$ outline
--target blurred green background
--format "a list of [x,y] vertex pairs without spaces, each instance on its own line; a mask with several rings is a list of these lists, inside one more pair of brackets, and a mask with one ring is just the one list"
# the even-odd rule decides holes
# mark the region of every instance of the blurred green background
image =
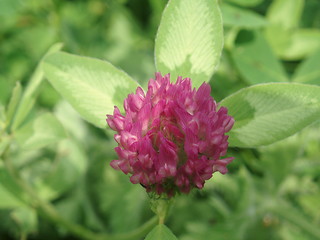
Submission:
[[[236,158],[229,168],[229,174],[224,176],[217,173],[207,183],[203,191],[194,191],[188,196],[179,196],[167,224],[181,240],[232,239],[274,239],[299,240],[320,239],[320,127],[318,123],[287,139],[273,145],[254,149],[230,149],[229,155]],[[98,129],[84,122],[78,115],[59,95],[47,81],[43,81],[34,107],[28,116],[28,120],[16,133],[16,142],[11,151],[11,158],[25,181],[33,187],[41,198],[51,202],[60,214],[67,219],[94,231],[116,233],[127,232],[139,226],[152,216],[144,189],[139,185],[132,185],[127,177],[109,167],[109,161],[115,158],[112,133]],[[33,72],[47,49],[58,41],[64,44],[63,51],[107,60],[124,70],[144,86],[150,77],[154,77],[154,38],[167,0],[0,0],[0,111],[8,104],[12,90],[18,80],[25,88]],[[225,45],[219,68],[211,80],[212,94],[217,101],[244,87],[259,83],[289,81],[320,85],[320,0],[220,0],[225,30]],[[13,180],[0,162],[0,239],[76,239],[67,228],[51,221],[28,204],[28,197]]]

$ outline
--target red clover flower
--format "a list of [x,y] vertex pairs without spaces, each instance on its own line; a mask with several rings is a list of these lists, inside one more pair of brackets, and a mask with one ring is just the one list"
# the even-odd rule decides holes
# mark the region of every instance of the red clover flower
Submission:
[[191,78],[178,77],[176,83],[171,83],[169,74],[162,77],[160,73],[156,73],[156,78],[149,81],[146,94],[139,86],[134,94],[129,94],[124,103],[125,115],[121,114],[119,109],[115,106],[113,115],[107,115],[107,122],[111,129],[117,132],[114,137],[118,145],[115,149],[119,158],[110,162],[113,168],[122,171],[126,174],[130,174],[130,181],[135,184],[139,183],[145,187],[148,192],[165,193],[170,197],[178,193],[188,193],[193,188],[203,189],[205,181],[211,178],[213,173],[218,171],[224,175],[227,171],[226,165],[232,161],[233,157],[219,159],[226,154],[228,146],[228,136],[224,134],[231,129],[234,123],[234,119],[228,115],[225,107],[219,107],[210,95],[211,89],[209,84],[203,83],[198,90],[192,88]]

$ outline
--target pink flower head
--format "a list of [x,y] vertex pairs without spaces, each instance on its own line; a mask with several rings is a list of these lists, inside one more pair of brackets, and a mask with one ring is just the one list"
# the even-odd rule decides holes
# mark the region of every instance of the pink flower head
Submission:
[[117,132],[114,137],[118,145],[115,149],[118,155],[118,159],[111,162],[113,168],[131,175],[130,181],[135,184],[140,183],[149,191],[154,191],[158,194],[166,193],[169,197],[178,192],[188,193],[193,188],[203,188],[205,181],[211,178],[213,173],[218,171],[224,175],[227,171],[226,165],[232,161],[233,157],[219,159],[226,154],[228,145],[228,137],[224,134],[231,129],[234,123],[234,119],[228,115],[225,107],[219,107],[210,95],[211,88],[209,84],[203,83],[198,90],[192,88],[191,79],[179,77],[175,83],[171,83],[169,74],[162,77],[160,73],[156,73],[156,78],[149,81],[146,94],[139,86],[134,94],[129,94],[124,103],[125,114],[123,116],[116,106],[113,115],[107,115],[107,122],[111,129]]

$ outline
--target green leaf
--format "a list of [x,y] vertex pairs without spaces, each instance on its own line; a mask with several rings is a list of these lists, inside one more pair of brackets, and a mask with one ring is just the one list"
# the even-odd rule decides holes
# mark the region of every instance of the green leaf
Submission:
[[4,152],[8,147],[11,142],[12,139],[11,136],[10,136],[3,134],[4,135],[0,136],[0,155],[1,157]]
[[271,209],[270,210],[278,215],[278,216],[295,225],[311,236],[312,236],[316,239],[320,239],[320,231],[317,224],[313,223],[309,218],[306,218],[304,214],[299,211],[298,210],[298,209],[293,207],[287,203],[283,202],[275,206]]
[[173,234],[169,228],[162,224],[159,224],[146,236],[145,240],[177,240],[176,236]]
[[231,49],[231,53],[236,66],[241,74],[248,83],[253,84],[269,82],[283,82],[287,81],[287,77],[282,65],[273,53],[263,36],[259,31],[251,31],[241,30],[237,37],[236,43],[233,49]]
[[1,161],[0,164],[0,209],[5,209],[9,208],[22,207],[26,206],[25,200],[25,196],[24,194],[20,188],[12,178],[11,176],[4,167]]
[[[127,188],[123,188],[123,190],[118,192],[112,191],[117,197],[116,204],[114,201],[110,210],[109,209],[110,222],[109,224],[112,228],[114,232],[122,233],[127,231],[131,231],[138,227],[141,221],[141,216],[143,208],[146,204],[145,197],[145,192],[139,187],[134,186],[127,184]],[[122,217],[126,215],[126,219]],[[128,215],[129,211],[131,214]]]
[[54,87],[80,114],[83,118],[98,127],[104,128],[106,125],[106,114],[111,114],[113,110],[115,104],[121,109],[123,102],[127,95],[135,90],[138,85],[138,83],[131,79],[128,75],[116,68],[111,64],[101,60],[73,55],[62,52],[58,52],[47,57],[43,63],[43,67],[45,75]]
[[[43,76],[43,72],[41,69],[41,62],[40,62],[33,74],[29,83],[21,98],[19,106],[13,120],[12,129],[13,130],[17,129],[23,122],[26,117],[30,111],[34,104],[39,90],[40,85],[42,82]],[[63,44],[59,43],[55,43],[52,47],[51,46],[45,55],[43,56],[45,57],[61,49]]]
[[57,143],[57,153],[56,162],[48,167],[48,171],[43,178],[37,177],[35,181],[35,187],[39,195],[44,199],[54,199],[69,191],[71,191],[76,184],[83,175],[87,168],[87,159],[80,146],[78,146],[75,142],[68,139],[66,139]]
[[279,50],[280,55],[283,59],[290,60],[296,60],[301,59],[311,54],[317,50],[320,46],[320,30],[316,29],[299,29],[297,30],[287,34],[288,40],[285,47],[281,48],[280,52]]
[[16,132],[16,138],[21,147],[25,150],[28,149],[36,149],[41,148],[54,143],[66,137],[66,133],[63,127],[56,117],[50,113],[46,113],[41,115],[34,120],[27,124]]
[[0,1],[0,16],[3,17],[11,17],[13,15],[17,14],[22,7],[23,9],[24,1],[20,0],[12,0],[10,1]]
[[319,66],[320,60],[320,49],[319,49],[302,63],[298,67],[295,73],[294,72],[293,80],[291,81],[304,83],[315,84],[320,85],[320,70]]
[[306,212],[315,218],[315,219],[320,217],[320,212],[318,211],[314,211],[314,209],[320,209],[320,192],[318,191],[317,193],[311,194],[305,194],[301,196],[297,199],[299,199],[300,206],[301,205],[305,211]]
[[6,112],[4,107],[0,102],[0,131],[1,131],[3,130],[5,126],[6,116]]
[[34,233],[36,232],[38,227],[38,223],[37,214],[35,210],[31,208],[27,208],[26,207],[22,208],[18,208],[16,209],[10,214],[13,219],[19,227],[20,231],[24,234]]
[[88,125],[86,123],[81,117],[78,112],[74,110],[74,109],[68,102],[63,100],[64,101],[61,101],[55,105],[54,113],[57,118],[61,122],[65,129],[68,129],[68,134],[84,144],[87,144],[87,138],[90,133],[88,129]]
[[[272,23],[281,25],[284,29],[289,29],[297,27],[299,23],[303,10],[304,4],[304,0],[277,0],[273,1],[268,10],[267,15],[268,20]],[[278,37],[273,37],[276,38]]]
[[320,32],[316,29],[298,29],[299,24],[301,16],[303,12],[304,0],[275,0],[270,6],[267,13],[267,18],[270,23],[267,27],[265,33],[266,38],[277,55],[283,59],[290,60],[296,60],[300,59],[304,57],[313,51],[320,46]]
[[155,43],[155,57],[157,70],[164,74],[170,73],[173,81],[179,76],[187,77],[191,78],[195,87],[199,87],[204,81],[209,81],[219,62],[223,44],[223,31],[221,14],[216,0],[204,0],[200,1],[188,0],[170,0],[164,11],[158,31]]
[[11,124],[10,123],[13,117],[19,102],[21,97],[21,86],[20,82],[17,82],[16,85],[13,90],[12,94],[7,110],[6,115],[7,117],[6,122],[7,120],[7,124]]
[[249,7],[255,6],[261,3],[262,2],[264,1],[262,0],[226,0],[226,1],[237,4],[242,6]]
[[221,5],[221,10],[223,18],[223,24],[226,26],[236,27],[247,28],[257,28],[265,26],[267,22],[264,18],[264,17],[252,11],[247,10],[224,3],[222,4]]
[[223,100],[220,105],[227,107],[230,115],[234,117],[235,123],[233,129],[229,132],[230,138],[230,145],[240,147],[255,147],[272,143],[285,138],[299,131],[310,124],[320,119],[320,87],[316,86],[292,83],[271,83],[252,86],[241,90]]

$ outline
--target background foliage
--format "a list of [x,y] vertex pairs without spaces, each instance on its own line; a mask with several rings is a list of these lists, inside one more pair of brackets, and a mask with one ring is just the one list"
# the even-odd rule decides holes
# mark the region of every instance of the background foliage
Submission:
[[[21,173],[23,178],[41,198],[51,202],[61,215],[72,222],[97,232],[123,233],[133,230],[145,222],[153,215],[149,208],[146,194],[141,186],[129,183],[128,178],[110,168],[108,163],[115,157],[112,149],[115,145],[111,132],[98,129],[84,121],[47,81],[40,82],[39,72],[35,70],[42,57],[54,43],[63,42],[64,50],[71,53],[108,60],[128,73],[143,86],[154,73],[154,38],[167,0],[92,0],[88,1],[30,0],[2,0],[0,4],[0,130],[12,115],[10,111],[19,100],[19,92],[29,86],[22,96],[23,102],[10,128],[15,129],[15,143],[11,150],[11,157],[15,166]],[[293,136],[271,145],[257,148],[232,148],[229,154],[236,157],[230,166],[228,175],[222,176],[217,174],[207,183],[203,191],[194,191],[188,196],[179,196],[167,224],[178,238],[184,240],[198,239],[275,239],[296,240],[319,239],[320,209],[320,124],[316,123]],[[244,87],[259,83],[280,82],[294,82],[320,85],[320,2],[316,0],[225,0],[220,2],[224,25],[225,43],[220,64],[210,81],[214,98],[218,101]],[[33,200],[12,178],[0,161],[0,239],[71,239],[70,228],[48,219],[29,204]],[[0,146],[0,155],[5,156],[5,147],[11,136],[2,135]],[[57,51],[62,46],[56,45],[50,51]],[[311,91],[305,88],[296,91]]]

